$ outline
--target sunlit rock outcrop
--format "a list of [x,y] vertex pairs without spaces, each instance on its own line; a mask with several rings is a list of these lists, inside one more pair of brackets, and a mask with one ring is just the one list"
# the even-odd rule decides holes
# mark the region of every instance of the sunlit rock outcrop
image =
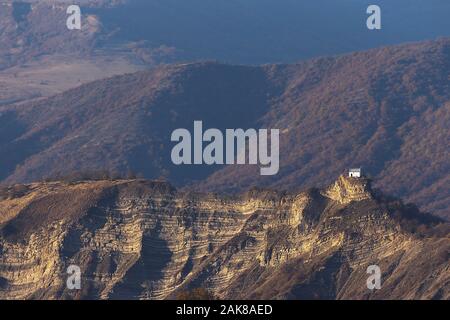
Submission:
[[371,198],[370,187],[370,183],[368,179],[364,178],[358,178],[348,177],[341,175],[336,182],[326,189],[323,193],[326,196],[332,199],[341,203],[348,203],[352,201],[359,201]]

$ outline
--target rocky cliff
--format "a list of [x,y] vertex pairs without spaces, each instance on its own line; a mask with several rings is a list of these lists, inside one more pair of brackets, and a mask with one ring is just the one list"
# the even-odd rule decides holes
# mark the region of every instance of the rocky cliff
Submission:
[[[448,224],[420,213],[413,207],[379,195],[370,190],[369,180],[340,177],[333,185],[323,190],[312,189],[298,194],[278,193],[273,191],[255,189],[235,197],[179,192],[166,182],[139,180],[34,183],[1,188],[0,196],[0,299],[168,299],[176,297],[177,293],[195,288],[207,288],[216,298],[273,299],[319,298],[324,299],[450,299],[450,281]],[[367,266],[377,264],[383,273],[381,290],[367,290]],[[68,265],[78,265],[81,270],[81,290],[69,290],[66,285]]]

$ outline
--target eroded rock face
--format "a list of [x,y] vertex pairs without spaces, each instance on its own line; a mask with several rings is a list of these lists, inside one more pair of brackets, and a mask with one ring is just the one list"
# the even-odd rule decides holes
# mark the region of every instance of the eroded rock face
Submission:
[[[327,190],[312,190],[298,194],[280,194],[272,191],[254,190],[237,197],[180,193],[165,182],[153,182],[140,180],[83,182],[73,184],[59,183],[42,183],[6,188],[0,195],[0,299],[162,299],[176,297],[177,292],[198,287],[208,288],[217,298],[287,299],[294,298],[434,298],[449,299],[448,237],[429,232],[437,222],[426,222],[423,226],[429,233],[415,234],[405,229],[402,220],[394,219],[393,212],[398,211],[407,218],[407,210],[402,206],[374,199],[366,181],[341,177]],[[383,273],[381,290],[369,291],[366,285],[366,268],[373,264],[379,265]],[[66,285],[68,276],[66,272],[69,265],[78,265],[82,272],[82,290],[69,290]]]
[[370,184],[368,179],[364,178],[360,178],[348,177],[341,175],[336,182],[324,191],[324,195],[342,204],[349,203],[353,201],[360,201],[371,198],[370,188]]

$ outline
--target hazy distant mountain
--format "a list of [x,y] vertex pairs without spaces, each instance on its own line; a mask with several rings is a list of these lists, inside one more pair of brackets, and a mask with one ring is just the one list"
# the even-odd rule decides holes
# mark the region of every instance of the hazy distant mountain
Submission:
[[[53,97],[27,104],[0,107],[0,178],[8,182],[29,181],[86,169],[126,172],[133,171],[150,178],[165,176],[179,186],[196,182],[196,187],[202,190],[238,191],[255,185],[281,188],[306,187],[328,183],[347,167],[362,166],[365,172],[376,177],[376,186],[418,204],[424,209],[447,217],[450,203],[449,186],[449,148],[448,131],[450,100],[450,40],[442,40],[380,49],[331,58],[323,58],[292,65],[269,65],[261,67],[232,66],[215,63],[198,63],[160,67],[150,71],[120,76],[87,84]],[[174,166],[170,159],[170,133],[177,128],[192,128],[194,120],[202,120],[207,128],[278,128],[282,133],[280,139],[280,173],[272,177],[261,177],[256,166]]]
[[0,0],[0,104],[54,94],[93,80],[134,71],[164,63],[211,59],[234,64],[289,63],[312,57],[345,53],[409,41],[430,40],[442,36],[450,36],[450,2],[445,0],[381,0],[375,2],[382,7],[382,31],[370,31],[366,28],[367,8],[371,1],[363,0],[309,0],[216,0],[91,0],[77,1],[82,11],[82,30],[69,31],[66,27],[67,7],[72,1],[26,1]]

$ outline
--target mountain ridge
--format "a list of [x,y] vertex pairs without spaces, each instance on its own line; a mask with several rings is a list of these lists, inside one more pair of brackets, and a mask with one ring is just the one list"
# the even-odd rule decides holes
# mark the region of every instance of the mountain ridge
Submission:
[[[253,186],[262,186],[292,189],[330,183],[333,177],[349,167],[360,166],[376,178],[376,185],[387,192],[418,204],[424,210],[448,217],[449,196],[445,189],[449,182],[447,125],[450,105],[450,43],[448,39],[390,47],[335,57],[320,58],[293,65],[232,66],[211,62],[171,65],[93,82],[52,97],[33,102],[0,107],[0,152],[6,156],[0,160],[0,178],[8,183],[31,181],[86,170],[134,171],[148,178],[166,177],[178,186],[193,185],[200,191],[237,192]],[[191,128],[194,120],[203,120],[205,126],[222,129],[231,128],[280,128],[280,173],[274,177],[259,177],[256,166],[204,167],[174,166],[170,159],[170,134],[176,128]]]

